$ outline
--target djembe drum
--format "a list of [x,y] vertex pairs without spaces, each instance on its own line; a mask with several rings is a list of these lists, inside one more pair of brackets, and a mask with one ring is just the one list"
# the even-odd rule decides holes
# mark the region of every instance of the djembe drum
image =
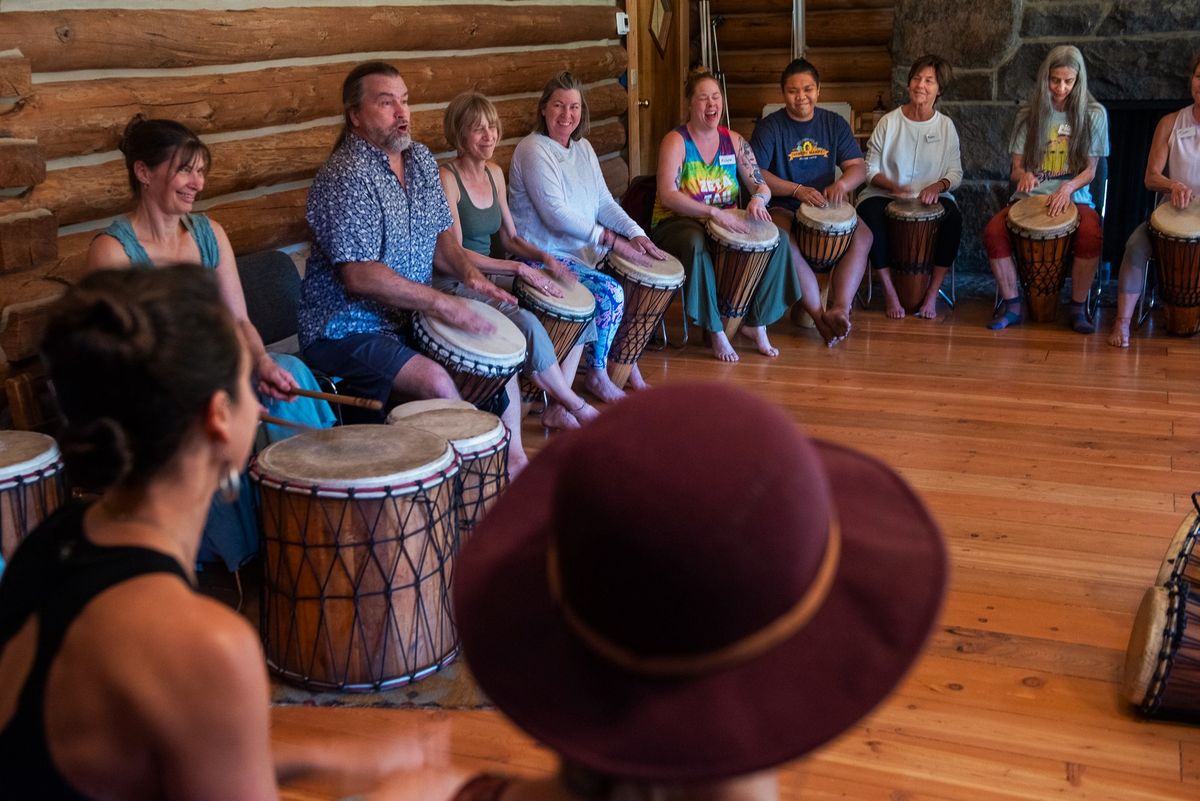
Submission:
[[1188,581],[1178,581],[1167,587],[1157,586],[1147,589],[1137,612],[1126,655],[1123,683],[1124,694],[1128,701],[1149,716],[1200,722],[1200,595]]
[[463,399],[474,404],[480,404],[497,394],[517,371],[525,360],[526,349],[525,340],[519,329],[498,310],[484,303],[470,299],[460,298],[475,312],[494,326],[496,331],[487,335],[474,334],[456,327],[437,317],[419,312],[413,313],[413,336],[418,349],[427,356],[445,367],[454,381]]
[[888,255],[893,283],[902,306],[910,313],[919,309],[927,292],[932,273],[934,251],[941,220],[946,211],[940,203],[926,205],[917,198],[900,198],[890,201],[885,208],[887,223]]
[[303,433],[265,448],[253,461],[249,473],[261,492],[261,526],[265,543],[261,632],[269,668],[281,677],[309,689],[369,691],[401,686],[441,668],[457,655],[457,635],[450,612],[449,587],[457,538],[454,490],[460,461],[445,438],[406,426],[354,425]]
[[1074,204],[1070,203],[1061,214],[1052,218],[1046,211],[1049,195],[1033,195],[1017,202],[1010,207],[1006,223],[1019,276],[1024,289],[1030,317],[1034,322],[1052,322],[1057,317],[1059,297],[1065,282],[1066,264],[1075,232],[1079,226],[1079,214]]
[[608,255],[608,272],[619,281],[624,292],[625,302],[623,315],[614,338],[609,357],[609,376],[618,387],[623,387],[627,381],[634,365],[639,360],[675,293],[685,282],[685,271],[681,262],[670,254],[662,261],[651,259],[645,267],[615,253]]
[[848,251],[858,224],[858,217],[854,206],[847,203],[818,207],[804,202],[795,213],[793,232],[799,250],[815,273],[829,272]]
[[5,560],[10,559],[20,543],[39,523],[57,509],[67,498],[64,467],[56,441],[47,435],[28,431],[0,430],[0,555]]
[[1196,587],[1200,587],[1200,553],[1196,553],[1197,542],[1200,537],[1200,492],[1192,494],[1192,500],[1195,510],[1185,516],[1178,527],[1168,547],[1160,568],[1156,582],[1159,586],[1168,586],[1180,580],[1187,581]]
[[461,408],[458,401],[441,401],[444,406],[412,410],[407,403],[398,406],[388,415],[387,424],[412,426],[447,440],[458,454],[461,466],[457,478],[456,503],[460,541],[464,540],[508,484],[508,453],[510,436],[506,427],[495,415],[469,407]]
[[[546,279],[552,281],[562,293],[563,297],[555,297],[542,291],[522,280],[517,280],[514,284],[513,292],[522,307],[534,314],[542,324],[554,346],[556,361],[561,362],[567,354],[576,344],[588,324],[595,316],[596,304],[594,295],[581,283],[576,281],[568,285],[555,278],[548,272],[543,272]],[[531,399],[537,396],[541,391],[530,381],[522,376],[520,380],[523,399]]]
[[749,229],[745,234],[734,232],[709,219],[705,225],[714,267],[719,315],[726,318],[725,333],[730,339],[736,333],[747,310],[779,238],[779,229],[772,223],[750,217],[744,210],[731,209],[727,212],[734,215]]
[[1159,293],[1163,303],[1168,333],[1189,337],[1200,331],[1200,202],[1193,201],[1187,209],[1177,209],[1169,203],[1160,204],[1151,215],[1148,230],[1156,263]]

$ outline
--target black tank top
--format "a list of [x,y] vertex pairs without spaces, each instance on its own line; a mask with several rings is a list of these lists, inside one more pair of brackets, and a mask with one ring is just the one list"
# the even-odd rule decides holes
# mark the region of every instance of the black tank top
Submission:
[[105,590],[131,578],[154,573],[170,573],[188,581],[185,573],[177,561],[163,553],[140,547],[100,547],[89,542],[82,536],[82,520],[86,505],[76,504],[67,506],[45,521],[18,549],[0,581],[0,650],[4,649],[31,616],[37,614],[38,628],[36,651],[32,667],[18,698],[15,714],[0,734],[0,780],[8,797],[49,801],[89,801],[69,784],[54,765],[47,742],[44,717],[46,681],[51,666],[59,650],[68,627],[91,600]]

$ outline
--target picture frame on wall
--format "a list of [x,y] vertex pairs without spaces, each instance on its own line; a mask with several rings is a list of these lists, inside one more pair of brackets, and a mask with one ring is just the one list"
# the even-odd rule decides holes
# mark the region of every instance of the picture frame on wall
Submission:
[[653,0],[653,4],[649,26],[659,52],[665,55],[668,41],[668,37],[674,13],[673,6],[674,0]]

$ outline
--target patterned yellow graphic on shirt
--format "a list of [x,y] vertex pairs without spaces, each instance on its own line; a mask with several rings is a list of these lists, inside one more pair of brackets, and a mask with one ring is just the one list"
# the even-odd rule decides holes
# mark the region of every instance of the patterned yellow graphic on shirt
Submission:
[[788,154],[788,162],[798,159],[823,158],[829,156],[829,150],[821,146],[813,140],[806,138],[796,145]]
[[1041,167],[1036,173],[1039,180],[1042,181],[1070,176],[1072,173],[1069,167],[1069,132],[1063,133],[1064,126],[1056,125],[1049,126],[1046,139],[1047,144]]

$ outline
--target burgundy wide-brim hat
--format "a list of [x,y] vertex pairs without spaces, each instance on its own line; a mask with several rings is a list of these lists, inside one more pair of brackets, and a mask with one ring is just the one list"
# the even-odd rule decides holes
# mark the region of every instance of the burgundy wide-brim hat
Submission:
[[948,564],[939,528],[910,487],[884,463],[839,445],[808,439],[782,410],[747,392],[716,385],[684,384],[636,393],[579,430],[558,436],[507,489],[458,557],[453,595],[465,657],[484,692],[513,721],[571,762],[612,776],[659,782],[703,781],[760,770],[801,756],[851,727],[894,688],[919,653],[939,612]]

